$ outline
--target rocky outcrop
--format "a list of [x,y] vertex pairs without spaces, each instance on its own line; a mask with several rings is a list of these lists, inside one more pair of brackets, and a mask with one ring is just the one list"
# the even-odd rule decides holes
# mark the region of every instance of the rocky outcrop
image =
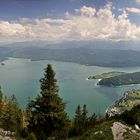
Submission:
[[16,140],[15,137],[15,132],[7,131],[4,130],[0,128],[0,140]]
[[114,122],[112,128],[111,126],[113,136],[114,138],[114,140],[131,140],[135,139],[136,140],[140,140],[140,132],[139,134],[140,131],[138,131],[134,129],[132,129],[132,128],[125,125],[120,122]]

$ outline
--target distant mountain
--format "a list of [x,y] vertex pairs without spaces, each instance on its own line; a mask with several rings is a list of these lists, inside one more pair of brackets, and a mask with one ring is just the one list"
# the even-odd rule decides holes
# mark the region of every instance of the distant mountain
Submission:
[[[1,61],[7,58],[8,57],[25,58],[30,59],[34,61],[41,60],[52,60],[69,62],[73,62],[85,65],[105,66],[108,67],[117,67],[136,66],[140,66],[140,52],[138,47],[140,43],[136,43],[135,47],[127,44],[129,44],[127,41],[126,43],[122,42],[105,42],[94,41],[96,42],[88,41],[83,41],[79,42],[77,41],[51,44],[48,42],[43,42],[31,42],[17,43],[6,45],[0,47],[0,59]],[[129,43],[134,45],[132,42]]]
[[9,48],[14,47],[14,48],[21,47],[35,47],[51,49],[60,49],[77,48],[82,48],[99,49],[105,49],[109,50],[107,49],[128,50],[139,50],[140,52],[140,41],[115,41],[117,42],[111,41],[75,41],[59,42],[53,42],[55,43],[44,41],[30,41],[28,42],[20,42],[4,45],[0,45],[0,47],[11,47]]

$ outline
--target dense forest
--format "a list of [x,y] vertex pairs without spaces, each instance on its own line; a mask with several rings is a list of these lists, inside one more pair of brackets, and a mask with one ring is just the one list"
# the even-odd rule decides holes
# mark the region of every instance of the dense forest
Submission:
[[[140,114],[139,110],[139,106],[135,106],[132,110],[125,112],[120,116],[115,116],[112,118],[105,117],[98,115],[94,114],[92,115],[88,115],[88,111],[86,105],[80,106],[82,105],[78,105],[75,111],[75,115],[73,119],[70,119],[68,115],[65,111],[66,104],[63,100],[59,95],[59,88],[57,84],[57,80],[55,78],[55,73],[52,68],[52,67],[49,63],[44,70],[44,77],[40,79],[40,87],[41,91],[39,95],[34,99],[30,99],[27,104],[27,108],[24,110],[20,109],[16,98],[13,94],[10,98],[5,96],[0,89],[0,126],[3,130],[0,130],[0,135],[5,135],[11,138],[18,140],[61,140],[65,139],[70,140],[75,140],[79,139],[83,140],[98,139],[109,139],[107,138],[113,139],[110,128],[114,121],[121,120],[132,125],[136,123],[139,125],[139,118]],[[5,131],[10,133],[3,134]],[[132,120],[129,118],[133,118]],[[97,130],[97,134],[95,133]],[[93,134],[94,131],[94,136]]]
[[18,47],[17,46],[15,47],[0,47],[0,59],[1,61],[7,59],[7,57],[23,58],[30,59],[33,61],[44,60],[52,60],[68,62],[73,62],[85,65],[99,66],[114,67],[136,66],[140,66],[140,51],[131,50],[107,49],[102,48],[100,49],[96,47],[97,48],[86,47],[74,48],[76,46],[73,46],[73,48],[67,48],[68,47],[61,49],[56,47],[55,49],[51,48],[52,46],[48,48],[42,47],[31,47],[33,46],[26,47],[22,46]]

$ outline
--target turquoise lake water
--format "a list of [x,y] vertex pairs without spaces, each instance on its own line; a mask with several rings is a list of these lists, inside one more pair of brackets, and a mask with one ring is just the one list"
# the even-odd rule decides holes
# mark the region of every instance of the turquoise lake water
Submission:
[[66,103],[67,103],[66,110],[70,116],[73,116],[76,108],[79,103],[81,105],[86,104],[88,109],[91,115],[93,112],[98,113],[104,114],[107,107],[114,102],[114,101],[122,96],[124,91],[134,89],[139,89],[140,85],[133,85],[117,87],[102,87],[95,85],[97,84],[97,80],[86,80],[86,78],[92,75],[99,74],[106,72],[116,71],[131,72],[140,71],[140,67],[115,68],[91,66],[86,66],[74,63],[61,62],[44,60],[42,61],[32,61],[25,59],[9,58],[8,60],[4,61],[4,66],[0,65],[0,84],[2,88],[4,93],[9,96],[10,95],[15,94],[18,100],[21,107],[25,109],[27,102],[29,98],[34,98],[40,91],[40,86],[39,79],[44,76],[43,75],[44,71],[43,69],[47,66],[48,63],[52,64],[53,68],[56,73],[56,77],[58,81],[59,89],[59,93]]

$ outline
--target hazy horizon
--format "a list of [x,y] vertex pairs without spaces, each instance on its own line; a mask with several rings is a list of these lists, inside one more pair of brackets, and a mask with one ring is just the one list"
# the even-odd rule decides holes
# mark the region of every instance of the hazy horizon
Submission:
[[59,0],[59,2],[56,0],[38,0],[40,1],[32,0],[28,1],[16,0],[2,0],[0,3],[0,44],[5,44],[17,42],[40,41],[46,41],[52,43],[56,42],[79,41],[115,41],[115,42],[119,41],[123,41],[130,42],[128,41],[140,42],[140,23],[139,19],[140,13],[140,0],[114,0],[110,1],[106,0],[71,0],[66,1],[64,0]]

